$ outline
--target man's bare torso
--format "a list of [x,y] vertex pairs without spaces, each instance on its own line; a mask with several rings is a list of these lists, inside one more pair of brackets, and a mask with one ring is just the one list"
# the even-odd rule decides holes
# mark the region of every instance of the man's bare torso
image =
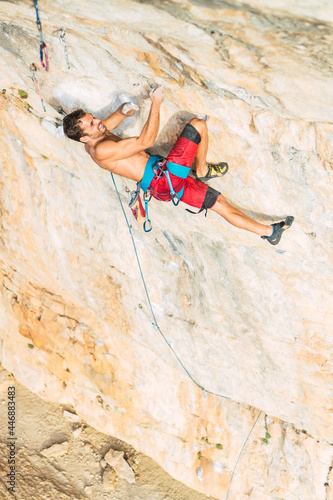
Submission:
[[108,131],[103,138],[103,139],[93,146],[85,145],[85,149],[91,157],[100,167],[118,175],[134,180],[135,182],[139,182],[142,180],[144,173],[146,164],[149,158],[149,154],[144,151],[142,151],[130,157],[115,161],[110,160],[107,158],[102,160],[96,159],[96,146],[102,142],[107,141],[118,142],[122,140],[122,139]]

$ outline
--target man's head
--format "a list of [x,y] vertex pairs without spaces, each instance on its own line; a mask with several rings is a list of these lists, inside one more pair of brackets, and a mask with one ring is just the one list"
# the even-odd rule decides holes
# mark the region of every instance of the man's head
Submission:
[[66,136],[76,141],[81,142],[87,142],[92,139],[92,140],[97,139],[101,137],[106,133],[107,129],[100,119],[95,118],[90,114],[81,109],[77,109],[68,115],[63,119],[63,129]]

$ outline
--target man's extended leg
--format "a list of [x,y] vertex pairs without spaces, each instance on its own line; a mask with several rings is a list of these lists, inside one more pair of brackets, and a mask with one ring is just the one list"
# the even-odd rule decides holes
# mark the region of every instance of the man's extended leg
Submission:
[[[247,230],[267,239],[271,244],[275,245],[280,241],[283,231],[290,227],[294,219],[293,217],[289,217],[283,222],[271,225],[265,225],[255,221],[239,210],[231,206],[220,193],[215,203],[210,209],[220,215],[233,225],[240,228]],[[197,177],[205,177],[208,169],[206,159],[208,148],[208,132],[206,122],[197,118],[193,118],[190,123],[199,133],[201,137],[201,141],[198,146],[196,157],[196,171]]]
[[[223,217],[230,223],[235,226],[255,233],[261,236],[270,236],[272,232],[272,227],[258,223],[229,204],[222,195],[219,195],[215,204],[211,209]],[[206,158],[208,149],[208,132],[206,122],[198,118],[194,118],[189,122],[199,133],[201,137],[201,140],[198,146],[196,157],[196,172],[198,177],[204,177],[207,172]]]
[[227,220],[230,223],[235,226],[252,232],[261,236],[265,236],[269,237],[272,233],[272,226],[259,223],[255,221],[237,209],[231,206],[221,194],[217,198],[216,202],[212,208],[211,206],[211,210],[217,213]]

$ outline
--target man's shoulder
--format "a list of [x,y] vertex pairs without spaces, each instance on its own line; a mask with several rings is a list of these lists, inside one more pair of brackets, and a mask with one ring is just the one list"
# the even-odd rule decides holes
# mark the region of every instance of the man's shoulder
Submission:
[[107,154],[113,153],[112,152],[116,146],[116,142],[112,136],[107,136],[100,141],[91,148],[90,154],[97,157],[101,155],[105,156]]

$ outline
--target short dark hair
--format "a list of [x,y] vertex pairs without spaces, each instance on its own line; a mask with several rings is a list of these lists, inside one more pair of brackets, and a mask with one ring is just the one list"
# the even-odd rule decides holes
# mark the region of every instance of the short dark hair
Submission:
[[63,126],[64,134],[69,138],[76,141],[80,142],[80,138],[87,134],[84,133],[81,127],[78,122],[86,113],[83,109],[77,109],[63,118]]

